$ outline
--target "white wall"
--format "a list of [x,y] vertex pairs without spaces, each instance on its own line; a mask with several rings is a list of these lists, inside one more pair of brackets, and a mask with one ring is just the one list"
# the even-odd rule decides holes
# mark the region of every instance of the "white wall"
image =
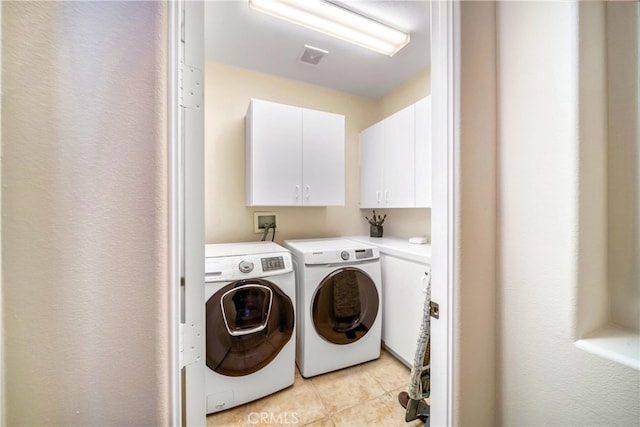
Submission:
[[161,2],[3,2],[2,32],[3,73],[2,124],[2,245],[6,423],[12,425],[164,425],[168,423],[169,326],[168,321],[166,123],[166,5]]
[[581,168],[580,112],[579,59],[579,5],[575,2],[500,2],[497,6],[498,85],[498,222],[499,331],[500,351],[497,363],[499,420],[502,425],[637,425],[640,414],[638,399],[639,379],[637,371],[582,351],[574,346],[579,282],[578,266],[581,255],[579,202],[581,174],[590,172]]

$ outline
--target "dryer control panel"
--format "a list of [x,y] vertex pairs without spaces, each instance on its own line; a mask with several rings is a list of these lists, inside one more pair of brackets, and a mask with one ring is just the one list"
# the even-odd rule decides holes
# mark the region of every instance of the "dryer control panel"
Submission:
[[291,250],[298,260],[303,260],[305,265],[319,265],[373,262],[379,260],[379,248],[376,246],[344,238],[336,238],[334,239],[319,239],[291,240],[285,241],[285,247]]
[[306,265],[321,264],[334,264],[357,263],[363,261],[373,261],[379,259],[379,253],[377,248],[345,248],[347,249],[333,250],[315,251],[304,254],[304,261]]

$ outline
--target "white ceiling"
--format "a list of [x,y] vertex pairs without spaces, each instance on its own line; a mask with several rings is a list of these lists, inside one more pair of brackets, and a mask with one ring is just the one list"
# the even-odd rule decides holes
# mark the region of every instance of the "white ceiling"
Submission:
[[[205,54],[207,60],[279,76],[335,89],[344,92],[375,99],[379,98],[430,64],[429,0],[346,0],[339,2],[345,7],[411,34],[411,42],[391,58],[250,9],[247,0],[206,0],[205,5]],[[306,44],[330,51],[316,67],[297,60]]]

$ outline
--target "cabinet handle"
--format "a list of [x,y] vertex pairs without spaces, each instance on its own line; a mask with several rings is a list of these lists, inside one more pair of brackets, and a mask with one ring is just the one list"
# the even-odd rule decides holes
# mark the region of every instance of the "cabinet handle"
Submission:
[[387,203],[388,203],[388,191],[385,190],[384,195],[384,202]]
[[309,200],[310,196],[310,187],[308,184],[305,188],[306,192],[305,197],[306,200]]
[[297,185],[295,187],[295,199],[298,200],[299,198],[299,193],[300,187],[301,186]]
[[380,191],[376,191],[376,200],[379,204],[380,200]]

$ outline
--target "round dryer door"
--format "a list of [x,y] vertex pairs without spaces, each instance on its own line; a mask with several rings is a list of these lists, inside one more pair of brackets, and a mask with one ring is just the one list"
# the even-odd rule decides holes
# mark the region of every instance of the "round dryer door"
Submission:
[[211,296],[206,303],[206,362],[208,367],[219,374],[234,377],[248,375],[261,369],[270,363],[291,338],[294,327],[294,307],[292,301],[277,285],[261,279],[238,281],[225,286]]
[[322,281],[318,287],[312,303],[312,317],[314,326],[319,335],[331,343],[340,344],[348,344],[356,341],[366,335],[375,321],[378,314],[379,300],[378,292],[372,279],[364,272],[356,268],[346,267],[333,272]]

